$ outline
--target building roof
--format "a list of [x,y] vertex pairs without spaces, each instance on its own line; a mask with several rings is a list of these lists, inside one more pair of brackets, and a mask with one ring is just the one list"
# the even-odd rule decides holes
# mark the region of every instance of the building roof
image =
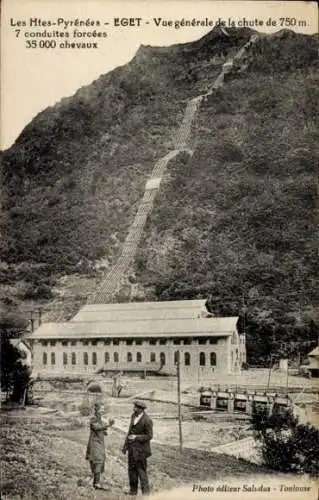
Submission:
[[86,305],[72,318],[71,322],[102,322],[115,321],[119,322],[127,320],[133,321],[138,320],[154,320],[158,319],[162,320],[175,319],[193,319],[197,317],[205,307],[205,300],[186,300],[181,301],[147,302],[136,302],[117,304],[100,304]]
[[118,337],[127,338],[136,337],[140,338],[157,337],[181,337],[204,336],[231,336],[236,330],[238,317],[213,317],[211,318],[179,319],[171,319],[165,320],[161,319],[133,320],[128,320],[96,322],[93,321],[89,322],[71,321],[64,323],[44,323],[33,333],[26,336],[26,338],[41,339],[61,339],[99,338]]
[[163,309],[185,309],[194,308],[198,309],[205,305],[206,299],[195,299],[193,300],[185,300],[163,301],[144,301],[132,302],[118,303],[96,304],[89,304],[82,307],[81,310],[88,310],[92,311],[99,310],[124,310],[141,310],[150,309],[154,310]]
[[312,350],[308,355],[309,356],[319,356],[319,346],[318,346]]

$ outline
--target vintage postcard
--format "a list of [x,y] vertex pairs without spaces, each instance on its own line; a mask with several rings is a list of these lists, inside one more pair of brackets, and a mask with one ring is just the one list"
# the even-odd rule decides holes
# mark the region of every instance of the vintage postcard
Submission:
[[318,500],[319,447],[318,170],[318,14],[316,2],[173,0],[158,1],[48,0],[3,0],[1,24],[1,203],[0,282],[1,380],[1,495],[5,500],[80,499],[117,500],[144,495],[156,500],[217,498],[222,499]]

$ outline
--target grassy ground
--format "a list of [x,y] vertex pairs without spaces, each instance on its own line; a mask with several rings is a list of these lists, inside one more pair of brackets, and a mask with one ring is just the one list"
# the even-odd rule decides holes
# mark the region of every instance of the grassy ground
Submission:
[[[44,499],[92,499],[119,500],[124,498],[123,487],[127,486],[127,473],[126,458],[120,453],[124,434],[115,430],[106,438],[106,473],[104,483],[109,491],[97,492],[92,488],[88,464],[85,460],[85,450],[89,431],[79,418],[49,414],[44,415],[35,410],[7,412],[2,412],[0,419],[1,424],[2,462],[2,473],[1,482],[2,498],[9,500]],[[154,443],[152,447],[153,455],[149,462],[149,474],[153,492],[174,488],[183,484],[224,478],[228,476],[244,478],[265,472],[260,467],[226,456],[195,450],[186,449],[180,454],[178,447],[159,445]]]

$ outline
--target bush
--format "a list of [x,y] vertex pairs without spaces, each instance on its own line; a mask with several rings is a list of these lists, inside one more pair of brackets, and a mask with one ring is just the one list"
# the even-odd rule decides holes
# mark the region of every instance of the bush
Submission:
[[102,393],[102,389],[100,385],[101,384],[96,383],[92,383],[88,386],[87,390],[88,392],[97,393]]
[[24,292],[21,297],[25,300],[32,299],[30,300],[35,300],[39,299],[44,300],[49,300],[54,297],[54,295],[49,285],[43,283],[36,286],[29,284],[27,288]]
[[266,465],[270,468],[279,471],[284,472],[307,473],[313,476],[319,476],[319,429],[307,424],[307,425],[300,424],[290,409],[283,412],[275,408],[270,415],[267,409],[257,409],[253,412],[252,419],[252,424],[255,438],[261,443],[261,449],[262,457]]
[[10,394],[10,400],[15,403],[19,403],[24,400],[25,404],[29,403],[28,397],[31,369],[27,364],[22,364],[22,355],[18,348],[12,345],[11,340],[20,338],[26,329],[27,323],[18,310],[10,311],[0,303],[0,356],[0,367],[1,365],[0,380],[1,390]]

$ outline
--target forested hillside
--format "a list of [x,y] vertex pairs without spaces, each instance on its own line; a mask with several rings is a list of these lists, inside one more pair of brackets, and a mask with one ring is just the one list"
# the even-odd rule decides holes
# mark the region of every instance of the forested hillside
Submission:
[[315,320],[318,291],[317,177],[318,155],[318,85],[316,40],[288,33],[262,39],[256,46],[254,56],[246,71],[211,96],[201,108],[195,129],[196,149],[192,157],[186,155],[170,166],[167,184],[158,197],[142,243],[136,265],[139,281],[154,287],[159,299],[173,298],[177,299],[212,294],[212,306],[217,315],[247,311],[248,332],[252,349],[259,358],[259,349],[266,355],[274,350],[283,353],[298,350],[294,344],[283,347],[282,341],[315,338],[317,330],[310,318]]
[[[300,340],[312,340],[317,334],[318,263],[316,223],[318,127],[318,39],[313,37],[282,32],[271,36],[263,36],[246,59],[245,67],[231,73],[225,85],[202,102],[192,132],[193,155],[181,154],[171,162],[147,225],[134,267],[138,285],[147,299],[170,299],[212,296],[212,306],[217,314],[246,313],[251,361],[266,360],[270,351],[284,352],[283,340],[298,340],[298,352]],[[102,258],[106,269],[115,262],[134,216],[146,182],[155,162],[173,148],[172,136],[181,122],[188,99],[205,91],[220,72],[222,63],[250,38],[251,31],[233,29],[227,39],[215,30],[196,42],[164,48],[141,47],[131,62],[101,77],[90,85],[42,112],[26,127],[14,145],[1,155],[3,187],[1,222],[1,278],[15,302],[37,297],[52,299],[52,286],[63,276],[79,275],[100,277],[95,262]]]
[[[170,150],[172,133],[180,123],[188,97],[199,92],[200,87],[217,75],[221,65],[221,60],[207,69],[204,65],[219,51],[218,33],[213,32],[195,43],[164,48],[141,47],[131,62],[101,77],[90,85],[42,112],[26,127],[14,145],[2,154],[3,203],[2,224],[4,237],[1,244],[2,261],[15,264],[24,262],[41,264],[42,274],[78,270],[86,260],[93,261],[101,257],[112,259],[116,253],[134,214],[145,181],[156,160]],[[234,31],[233,38],[223,42],[229,52],[249,39],[248,30]]]

